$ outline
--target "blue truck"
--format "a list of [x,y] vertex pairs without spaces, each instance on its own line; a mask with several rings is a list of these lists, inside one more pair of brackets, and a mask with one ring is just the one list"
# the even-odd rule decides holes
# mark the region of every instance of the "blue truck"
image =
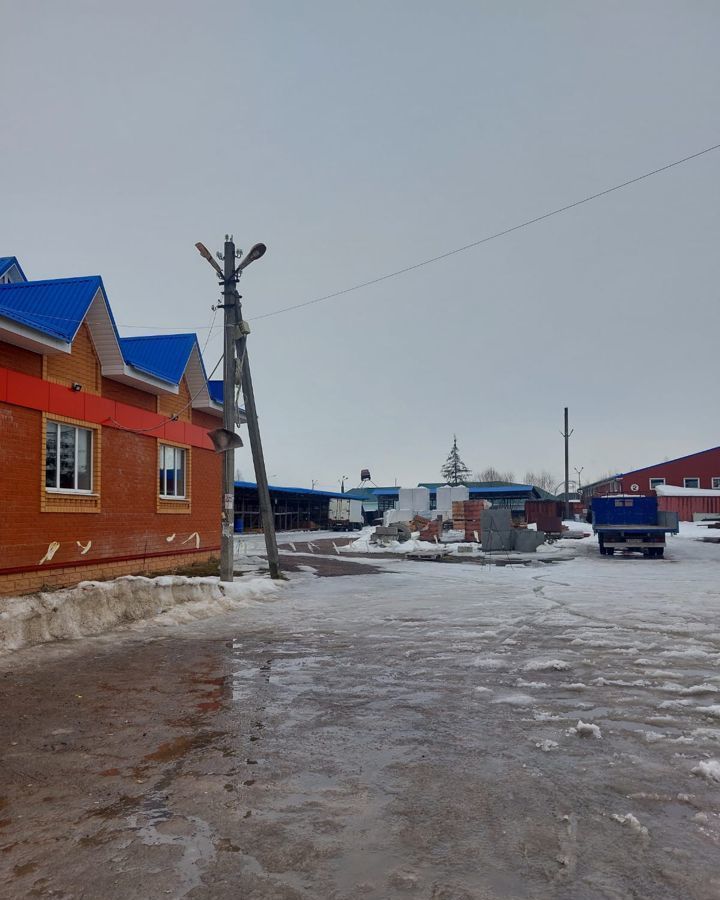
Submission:
[[591,502],[590,515],[594,533],[598,535],[600,551],[601,555],[613,555],[616,550],[641,552],[647,558],[658,558],[663,557],[667,533],[678,534],[678,513],[659,510],[657,497],[645,496],[612,495],[603,497],[594,497]]

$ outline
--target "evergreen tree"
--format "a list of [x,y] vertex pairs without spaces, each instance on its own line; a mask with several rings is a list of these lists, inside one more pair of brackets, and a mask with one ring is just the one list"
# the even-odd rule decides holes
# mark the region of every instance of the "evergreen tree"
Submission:
[[454,435],[452,448],[444,464],[441,469],[441,474],[448,484],[454,486],[465,482],[471,474],[471,470],[465,465],[460,456],[458,449],[456,435]]

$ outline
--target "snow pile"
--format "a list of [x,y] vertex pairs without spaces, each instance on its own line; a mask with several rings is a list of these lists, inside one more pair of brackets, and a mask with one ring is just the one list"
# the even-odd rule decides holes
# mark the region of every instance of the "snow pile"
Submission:
[[720,761],[712,759],[707,761],[702,761],[690,771],[694,774],[704,778],[711,783],[720,783]]
[[559,744],[555,741],[548,739],[543,739],[535,744],[536,748],[537,748],[544,752],[549,752],[559,747]]
[[707,682],[686,687],[675,682],[665,682],[659,686],[659,690],[671,693],[677,693],[685,695],[698,695],[716,693],[720,692],[720,688]]
[[565,671],[571,668],[570,664],[562,660],[556,659],[535,659],[529,661],[522,666],[522,670],[530,672],[535,671]]
[[634,832],[645,838],[649,837],[649,833],[647,827],[643,826],[633,814],[629,813],[622,815],[614,814],[610,816],[612,820],[622,825],[626,825]]
[[590,723],[585,723],[579,720],[576,727],[569,729],[569,733],[577,735],[581,737],[588,737],[592,735],[597,739],[601,739],[601,729],[597,725]]
[[438,544],[426,541],[422,541],[414,537],[407,541],[401,542],[393,540],[383,544],[371,543],[370,538],[375,529],[365,529],[357,539],[346,545],[338,548],[342,552],[381,553],[388,553],[405,554],[417,551],[431,551],[439,549]]
[[163,576],[155,578],[125,576],[108,582],[83,581],[75,587],[53,592],[42,592],[21,597],[0,599],[0,652],[18,649],[30,645],[102,633],[118,625],[155,617],[158,622],[168,624],[191,621],[242,606],[250,601],[261,600],[278,591],[279,583],[257,578],[222,584],[217,577],[197,577]]

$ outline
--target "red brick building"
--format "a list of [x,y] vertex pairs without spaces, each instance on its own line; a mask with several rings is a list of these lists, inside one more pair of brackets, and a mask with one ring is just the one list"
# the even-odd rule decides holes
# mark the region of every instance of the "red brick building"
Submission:
[[223,424],[216,383],[208,383],[196,335],[169,335],[124,339],[119,336],[100,276],[28,282],[14,256],[0,260],[0,596],[122,574],[166,571],[214,556],[219,552],[221,462],[206,432]]

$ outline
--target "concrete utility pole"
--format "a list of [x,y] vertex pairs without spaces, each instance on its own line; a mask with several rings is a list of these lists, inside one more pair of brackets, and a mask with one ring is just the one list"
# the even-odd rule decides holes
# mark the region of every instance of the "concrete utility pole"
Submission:
[[568,408],[564,407],[564,430],[562,433],[564,438],[565,460],[565,466],[564,470],[565,476],[564,482],[565,488],[565,493],[564,516],[567,521],[570,517],[569,486],[569,439],[573,431],[569,430],[568,425]]
[[[233,241],[226,235],[224,246],[223,266],[223,311],[224,315],[223,368],[223,426],[228,432],[235,433],[235,369],[234,318],[233,314],[234,300],[233,296],[234,286],[235,249]],[[222,488],[223,498],[220,573],[221,581],[230,582],[234,581],[234,449],[228,448],[223,455],[223,469]]]
[[[243,269],[264,254],[266,249],[265,244],[256,244],[241,262],[235,267],[236,252],[233,237],[225,236],[222,270],[202,243],[196,245],[200,253],[215,269],[222,284],[224,320],[223,413],[224,430],[234,436],[237,419],[235,396],[235,384],[242,386],[245,401],[247,424],[254,464],[259,501],[271,578],[281,578],[281,574],[271,505],[246,346],[249,329],[242,319],[240,299],[236,286]],[[224,451],[222,489],[223,497],[220,577],[222,581],[233,582],[234,486],[234,451],[231,444]]]

